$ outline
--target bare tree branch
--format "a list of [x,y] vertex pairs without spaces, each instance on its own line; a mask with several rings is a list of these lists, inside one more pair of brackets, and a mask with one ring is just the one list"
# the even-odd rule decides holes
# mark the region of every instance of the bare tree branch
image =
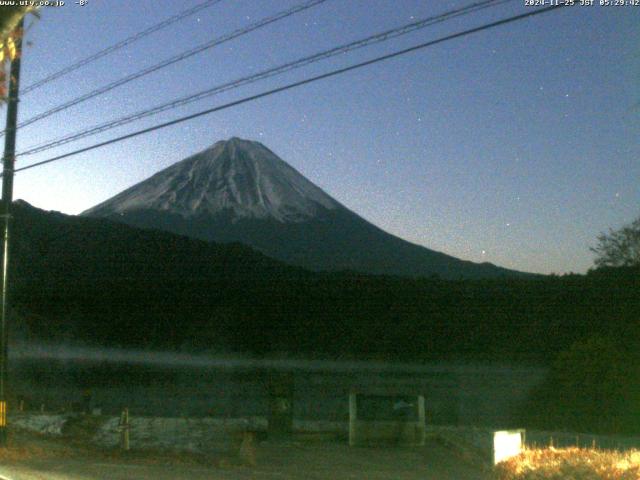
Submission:
[[601,233],[597,238],[598,244],[589,249],[596,254],[596,258],[594,262],[597,267],[619,267],[640,266],[640,216],[638,219],[616,231],[610,229],[608,233]]

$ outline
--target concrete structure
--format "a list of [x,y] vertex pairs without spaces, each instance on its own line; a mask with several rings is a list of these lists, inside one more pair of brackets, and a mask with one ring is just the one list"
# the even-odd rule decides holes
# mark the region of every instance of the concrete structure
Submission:
[[[401,445],[423,445],[425,440],[425,403],[424,396],[420,394],[403,392],[392,392],[386,389],[367,390],[366,393],[353,391],[349,395],[349,445],[353,446],[383,443]],[[363,408],[368,400],[375,400],[376,404],[363,415]]]

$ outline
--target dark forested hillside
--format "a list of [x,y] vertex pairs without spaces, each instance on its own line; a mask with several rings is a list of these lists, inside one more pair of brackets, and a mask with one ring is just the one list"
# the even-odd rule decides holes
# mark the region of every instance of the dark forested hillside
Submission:
[[100,345],[165,349],[228,351],[261,354],[277,353],[304,356],[356,357],[416,361],[439,359],[547,361],[579,339],[600,335],[614,336],[637,343],[640,308],[640,275],[634,269],[598,271],[590,274],[529,280],[519,279],[450,281],[362,275],[351,273],[313,273],[272,260],[240,244],[218,245],[157,231],[141,230],[104,220],[44,212],[19,201],[15,209],[15,242],[13,250],[13,334],[30,339],[79,342]]

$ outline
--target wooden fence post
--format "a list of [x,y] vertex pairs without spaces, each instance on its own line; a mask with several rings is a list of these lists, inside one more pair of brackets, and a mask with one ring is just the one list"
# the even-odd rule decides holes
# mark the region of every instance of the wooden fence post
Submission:
[[121,414],[119,427],[121,434],[121,448],[127,452],[130,448],[130,428],[129,413],[128,408],[124,408]]
[[357,432],[357,394],[353,391],[349,393],[349,445],[354,446],[358,443]]

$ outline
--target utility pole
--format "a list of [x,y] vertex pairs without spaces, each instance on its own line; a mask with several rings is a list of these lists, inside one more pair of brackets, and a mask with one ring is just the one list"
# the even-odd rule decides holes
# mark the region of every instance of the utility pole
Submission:
[[8,306],[8,285],[11,206],[13,199],[13,187],[18,105],[20,66],[22,50],[22,40],[24,20],[21,20],[17,28],[20,33],[15,40],[16,56],[11,60],[7,109],[7,114],[3,163],[2,192],[2,217],[4,221],[3,250],[2,257],[2,279],[0,304],[0,447],[7,447],[7,383],[8,361],[8,326],[7,322]]

